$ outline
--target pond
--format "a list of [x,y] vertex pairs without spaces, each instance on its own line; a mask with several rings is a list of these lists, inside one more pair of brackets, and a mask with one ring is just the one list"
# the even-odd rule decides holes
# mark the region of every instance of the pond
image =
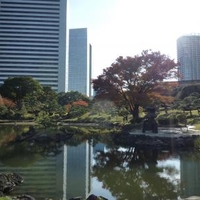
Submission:
[[[67,200],[73,197],[81,196],[86,199],[91,194],[104,197],[110,200],[149,200],[153,199],[172,200],[185,198],[191,196],[200,196],[200,153],[191,150],[185,151],[178,151],[172,148],[167,150],[149,149],[150,150],[129,146],[120,146],[115,144],[109,134],[105,134],[103,129],[91,129],[87,128],[81,129],[74,129],[75,135],[67,141],[34,143],[29,141],[17,142],[13,142],[14,138],[25,130],[24,128],[8,127],[2,126],[0,132],[0,173],[16,172],[20,173],[24,179],[24,183],[17,187],[10,195],[27,194],[32,196],[39,200],[50,198],[54,200]],[[96,134],[88,134],[92,132]]]

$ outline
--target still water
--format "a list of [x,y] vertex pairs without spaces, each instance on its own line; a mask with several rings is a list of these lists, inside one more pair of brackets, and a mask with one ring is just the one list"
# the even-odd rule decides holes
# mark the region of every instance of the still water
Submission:
[[[24,130],[23,128],[13,128],[4,126],[0,131],[0,172],[18,172],[24,177],[24,183],[18,187],[11,193],[12,195],[21,194],[27,194],[33,196],[38,200],[42,200],[47,198],[67,200],[73,197],[80,196],[86,199],[91,194],[104,197],[110,200],[165,200],[180,199],[192,196],[200,196],[200,153],[191,151],[179,152],[172,149],[161,151],[154,149],[145,150],[132,147],[127,147],[117,146],[107,134],[100,136],[89,134],[91,132],[100,133],[104,130],[78,130],[79,133],[66,142],[47,142],[37,143],[23,141],[23,142],[13,143],[14,138]],[[79,132],[87,132],[87,136]]]

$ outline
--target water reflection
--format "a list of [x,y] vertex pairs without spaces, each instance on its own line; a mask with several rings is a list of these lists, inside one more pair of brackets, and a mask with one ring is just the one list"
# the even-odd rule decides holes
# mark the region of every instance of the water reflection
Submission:
[[18,188],[13,194],[28,194],[33,196],[37,199],[53,198],[54,199],[61,199],[65,200],[77,196],[81,196],[85,199],[88,195],[91,187],[91,174],[90,176],[91,168],[91,144],[90,146],[87,140],[81,144],[77,146],[71,146],[63,145],[56,154],[52,151],[45,155],[41,154],[36,151],[31,151],[24,149],[29,144],[25,143],[18,145],[12,146],[12,152],[9,148],[6,155],[5,154],[1,156],[0,169],[1,172],[18,172],[25,178],[25,183]]
[[200,196],[200,154],[195,154],[187,152],[188,153],[181,154],[180,159],[180,165],[181,183],[181,194],[183,197],[194,196],[192,195]]
[[[105,188],[109,189],[113,195],[119,200],[128,199],[167,199],[177,199],[179,194],[178,189],[178,185],[173,183],[168,179],[159,175],[159,174],[168,168],[162,168],[157,166],[158,155],[160,155],[158,151],[154,150],[147,150],[136,149],[131,147],[126,149],[120,150],[117,148],[109,149],[105,152],[99,152],[96,156],[96,163],[93,170],[93,175],[97,177],[99,181],[103,182]],[[171,170],[175,171],[172,167]]]
[[19,172],[24,178],[26,182],[14,191],[13,195],[25,193],[33,196],[38,200],[47,198],[67,200],[72,197],[79,196],[86,198],[92,193],[99,196],[104,196],[110,200],[130,200],[135,199],[139,200],[164,199],[175,199],[184,198],[190,196],[200,196],[200,154],[192,152],[181,152],[161,151],[157,149],[143,149],[135,147],[124,147],[115,145],[109,136],[102,137],[92,136],[89,137],[82,134],[78,134],[66,142],[61,141],[56,143],[55,142],[41,143],[36,144],[24,142],[20,143],[9,143],[5,144],[6,139],[2,136],[1,140],[5,141],[0,147],[0,172]]

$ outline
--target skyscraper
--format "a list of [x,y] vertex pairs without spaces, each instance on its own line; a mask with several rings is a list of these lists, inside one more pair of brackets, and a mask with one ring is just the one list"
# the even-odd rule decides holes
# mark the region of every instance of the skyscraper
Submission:
[[200,80],[200,35],[187,35],[179,38],[178,37],[177,44],[177,57],[179,64],[180,62],[179,73],[181,76],[178,80],[187,81]]
[[59,91],[67,92],[68,76],[68,40],[67,17],[67,0],[0,0],[0,86],[8,77],[25,76],[30,76],[39,81],[42,86],[49,86],[56,91],[61,92]]
[[70,29],[69,32],[69,79],[68,90],[71,91],[77,91],[83,94],[90,96],[91,94],[91,83],[90,85],[91,77],[92,48],[91,46],[88,42],[88,37],[87,28],[82,28],[78,29]]

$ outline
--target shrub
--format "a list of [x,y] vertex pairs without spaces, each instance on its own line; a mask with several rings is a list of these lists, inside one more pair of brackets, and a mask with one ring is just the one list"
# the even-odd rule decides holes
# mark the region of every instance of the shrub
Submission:
[[200,138],[197,138],[194,143],[194,145],[195,149],[200,150]]
[[177,119],[175,114],[171,114],[169,115],[165,114],[163,115],[159,115],[157,118],[157,120],[159,125],[168,125],[166,126],[173,125],[177,125],[178,123],[178,119]]
[[177,114],[176,117],[179,123],[186,124],[187,124],[187,118],[185,114],[181,113],[182,114]]

